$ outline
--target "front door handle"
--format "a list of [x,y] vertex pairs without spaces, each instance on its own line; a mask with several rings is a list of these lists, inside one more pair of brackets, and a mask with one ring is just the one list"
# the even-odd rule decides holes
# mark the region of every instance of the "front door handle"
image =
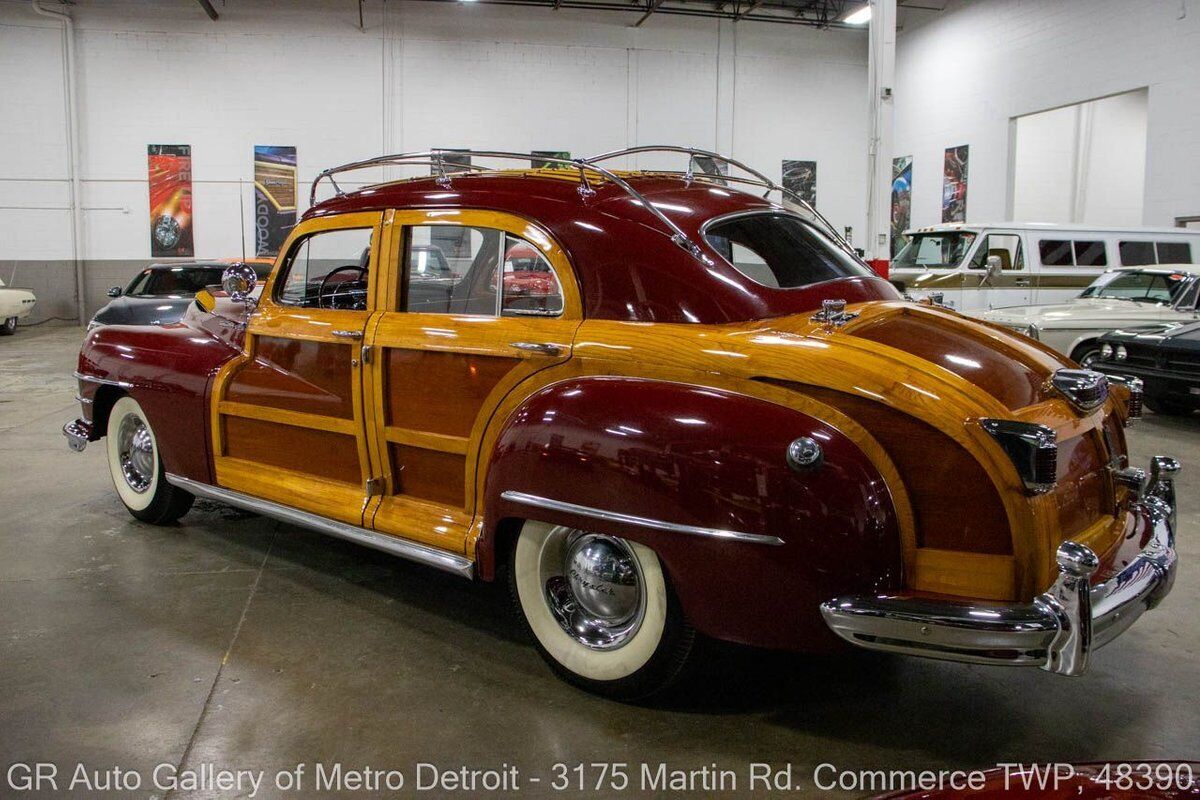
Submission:
[[1015,279],[1015,286],[1026,287],[1030,285],[1030,279]]
[[336,337],[353,339],[357,340],[363,338],[363,332],[359,330],[342,330],[332,330],[331,334]]
[[525,342],[513,342],[509,344],[516,349],[541,355],[552,356],[556,356],[561,354],[562,348],[558,345],[547,343]]

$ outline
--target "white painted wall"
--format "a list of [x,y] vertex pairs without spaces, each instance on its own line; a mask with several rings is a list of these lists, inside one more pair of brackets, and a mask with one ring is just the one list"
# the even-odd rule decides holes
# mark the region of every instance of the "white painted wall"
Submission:
[[[838,226],[864,227],[866,33],[656,16],[639,29],[629,27],[637,16],[481,6],[367,1],[365,30],[359,31],[355,3],[247,1],[216,4],[222,19],[212,23],[192,0],[83,2],[70,8],[77,21],[85,217],[84,259],[149,259],[147,143],[192,144],[196,254],[201,257],[233,256],[241,251],[239,216],[251,234],[252,147],[256,144],[296,145],[304,203],[308,180],[326,166],[380,154],[442,146],[516,150],[561,149],[587,155],[635,144],[671,143],[721,149],[778,177],[784,157],[819,161],[818,206]],[[24,1],[0,0],[0,207],[0,262],[70,257],[68,211],[12,208],[67,206],[60,33],[51,21],[35,16]],[[245,213],[239,212],[239,180],[246,198]]]
[[990,0],[970,2],[952,0],[944,14],[924,14],[925,23],[914,25],[916,11],[898,37],[897,58],[895,154],[914,156],[913,225],[939,223],[943,149],[965,143],[971,146],[967,221],[1004,220],[1010,207],[1011,121],[1014,117],[1148,86],[1145,192],[1140,223],[1169,226],[1177,215],[1200,214],[1200,51],[1200,2],[1196,0]]
[[1147,90],[1139,90],[1016,118],[1014,134],[1012,217],[1017,220],[1102,225],[1138,225],[1142,221],[1145,180]]

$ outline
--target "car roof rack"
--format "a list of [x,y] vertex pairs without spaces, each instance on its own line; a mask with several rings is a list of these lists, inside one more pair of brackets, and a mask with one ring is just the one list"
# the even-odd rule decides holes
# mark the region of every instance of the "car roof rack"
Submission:
[[[829,222],[797,194],[743,163],[710,151],[670,145],[629,147],[586,158],[574,159],[527,153],[463,149],[438,149],[380,156],[325,169],[315,177],[310,188],[310,206],[315,205],[318,186],[322,180],[328,180],[338,197],[345,194],[335,179],[336,175],[368,168],[390,166],[430,166],[438,186],[451,187],[451,175],[455,173],[481,174],[500,170],[480,165],[457,163],[456,157],[466,156],[526,162],[539,161],[554,168],[579,171],[579,193],[584,200],[596,195],[591,180],[607,180],[622,190],[666,227],[673,242],[703,263],[711,265],[712,261],[696,243],[675,223],[618,174],[598,163],[628,156],[653,152],[689,155],[687,171],[661,170],[643,170],[647,174],[679,176],[689,183],[696,180],[719,184],[734,183],[764,188],[763,198],[767,199],[772,191],[779,191],[785,204],[794,204],[822,225],[841,248],[857,258],[852,249]],[[750,177],[734,176],[695,171],[697,156],[746,172]]]

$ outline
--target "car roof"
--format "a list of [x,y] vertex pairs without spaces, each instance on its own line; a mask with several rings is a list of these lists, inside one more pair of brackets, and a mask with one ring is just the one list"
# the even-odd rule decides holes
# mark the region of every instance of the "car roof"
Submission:
[[1047,232],[1058,231],[1069,233],[1089,232],[1102,234],[1115,233],[1123,233],[1131,235],[1158,235],[1167,234],[1200,237],[1200,231],[1175,227],[1096,226],[1073,223],[1069,224],[1003,221],[999,222],[970,222],[944,223],[912,228],[904,231],[904,235],[945,232],[966,231],[971,232],[981,229],[997,229],[1034,230]]
[[1109,271],[1134,271],[1153,272],[1167,274],[1182,272],[1190,274],[1200,274],[1200,264],[1194,264],[1180,263],[1178,264],[1162,264],[1135,266],[1123,266]]

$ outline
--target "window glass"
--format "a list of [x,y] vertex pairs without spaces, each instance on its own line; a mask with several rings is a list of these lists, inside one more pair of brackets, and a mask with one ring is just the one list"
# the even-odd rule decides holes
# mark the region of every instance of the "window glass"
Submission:
[[1192,263],[1190,245],[1185,242],[1157,242],[1157,249],[1158,263],[1163,264],[1175,264]]
[[506,316],[552,316],[561,313],[563,306],[562,290],[555,272],[543,254],[533,245],[518,237],[508,234],[505,239],[505,256],[502,287],[502,314]]
[[1080,266],[1106,266],[1107,262],[1105,245],[1104,241],[1074,241],[1075,265]]
[[1108,273],[1100,277],[1079,296],[1084,297],[1100,297],[1155,304],[1170,304],[1177,300],[1190,285],[1189,276],[1178,273],[1155,272],[1134,270],[1124,272]]
[[1020,236],[1016,234],[988,234],[975,253],[970,266],[974,269],[982,269],[986,267],[986,259],[990,256],[999,256],[1003,270],[1024,270],[1024,259]]
[[710,226],[705,233],[706,242],[737,270],[752,280],[772,288],[795,288],[843,277],[872,275],[870,269],[831,244],[809,222],[789,214],[762,213],[736,217]]
[[184,297],[191,296],[208,286],[220,285],[224,269],[220,267],[172,267],[163,269],[147,269],[132,282],[126,294],[135,297]]
[[1157,263],[1154,248],[1153,242],[1122,241],[1119,245],[1119,252],[1121,264],[1125,266],[1134,266],[1151,265]]
[[950,233],[915,233],[897,255],[892,264],[893,268],[953,268],[960,264],[976,238],[976,232],[952,232]]
[[283,303],[313,308],[365,310],[367,306],[368,272],[374,231],[371,227],[322,231],[304,238],[293,248],[284,267],[285,275],[276,298]]
[[1040,260],[1044,266],[1073,266],[1072,242],[1064,240],[1040,240],[1038,244]]
[[503,241],[502,233],[494,229],[454,225],[412,226],[408,232],[406,290],[403,310],[421,313],[446,313],[495,316],[497,311],[497,275],[496,270]]

